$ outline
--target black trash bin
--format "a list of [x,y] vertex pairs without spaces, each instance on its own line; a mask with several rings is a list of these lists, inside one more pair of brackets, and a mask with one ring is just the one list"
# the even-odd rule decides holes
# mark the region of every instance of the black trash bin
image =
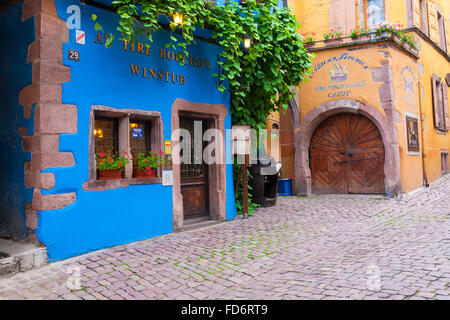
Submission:
[[253,202],[258,204],[262,207],[269,207],[275,205],[277,199],[278,185],[278,173],[275,162],[273,157],[265,157],[260,159],[249,168],[250,173],[252,177],[249,181],[249,185],[250,185],[252,189],[250,192],[253,197]]

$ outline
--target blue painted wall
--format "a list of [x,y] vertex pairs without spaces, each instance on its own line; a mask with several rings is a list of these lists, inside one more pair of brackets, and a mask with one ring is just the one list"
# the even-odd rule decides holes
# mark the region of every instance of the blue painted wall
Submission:
[[33,113],[29,119],[24,118],[23,106],[19,106],[19,93],[23,88],[32,83],[32,64],[26,62],[28,49],[28,45],[35,39],[34,17],[22,22],[22,4],[20,4],[0,15],[0,29],[2,33],[2,44],[0,48],[0,237],[19,239],[25,239],[28,233],[25,224],[25,202],[31,202],[32,190],[25,190],[24,173],[24,161],[30,161],[30,153],[22,151],[22,138],[19,131],[19,127],[26,127],[28,135],[33,135]]
[[[159,185],[139,185],[104,191],[83,191],[82,184],[88,180],[89,116],[91,105],[102,105],[120,109],[133,109],[157,111],[161,112],[164,128],[164,139],[171,140],[171,108],[176,98],[181,98],[192,102],[229,105],[229,95],[220,93],[217,89],[217,79],[211,75],[217,70],[216,58],[220,51],[218,46],[200,41],[189,49],[190,55],[210,60],[210,69],[190,66],[181,66],[174,61],[160,59],[159,51],[168,41],[169,32],[161,31],[155,35],[151,56],[123,50],[123,46],[115,29],[118,20],[116,15],[99,9],[84,5],[74,0],[57,0],[56,5],[59,17],[65,20],[68,15],[66,11],[70,4],[80,5],[82,18],[81,29],[86,32],[86,45],[76,45],[74,29],[70,33],[70,42],[64,45],[64,64],[71,67],[71,82],[63,84],[63,103],[78,105],[78,134],[63,134],[60,139],[60,152],[73,152],[76,163],[74,167],[66,168],[53,168],[43,171],[56,173],[56,184],[54,189],[42,191],[46,194],[76,192],[77,201],[63,209],[39,212],[38,239],[46,245],[50,260],[60,260],[87,252],[120,244],[132,242],[172,232],[172,187],[163,187]],[[186,76],[186,85],[169,83],[132,75],[130,64],[140,65]],[[97,33],[90,18],[92,14],[96,14],[106,33],[116,33],[117,37],[110,49],[94,42]],[[227,218],[232,219],[236,216],[231,165],[227,165]],[[80,51],[80,62],[69,61],[67,57],[68,48]],[[229,114],[225,121],[226,128],[231,127],[231,118]]]

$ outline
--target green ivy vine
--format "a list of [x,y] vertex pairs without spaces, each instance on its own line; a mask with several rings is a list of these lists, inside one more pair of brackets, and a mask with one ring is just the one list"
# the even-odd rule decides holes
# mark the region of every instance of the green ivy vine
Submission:
[[[113,4],[120,17],[118,28],[122,35],[122,39],[133,41],[139,37],[145,37],[151,42],[155,32],[163,28],[172,31],[170,39],[166,46],[177,52],[177,59],[183,64],[183,56],[188,56],[188,46],[196,43],[195,32],[197,28],[206,28],[212,31],[213,40],[223,48],[218,61],[221,71],[213,74],[220,79],[218,88],[222,93],[229,89],[231,100],[230,110],[233,124],[249,124],[255,129],[265,129],[268,115],[274,111],[282,111],[287,109],[289,100],[293,97],[292,87],[297,87],[302,82],[309,79],[305,76],[310,73],[313,56],[303,46],[303,38],[297,31],[299,25],[289,8],[277,9],[277,0],[267,0],[260,2],[248,0],[241,4],[231,1],[225,6],[216,6],[202,0],[114,0]],[[172,17],[175,12],[183,13],[183,21],[181,25],[174,24]],[[251,45],[249,49],[243,50],[243,37],[251,38]],[[237,180],[238,188],[237,200],[242,198],[242,192]],[[164,24],[160,17],[166,17],[169,24]],[[113,38],[111,34],[107,45],[111,45]],[[253,211],[255,206],[250,202],[250,207]],[[238,172],[236,164],[233,171]],[[102,28],[97,22],[96,28]],[[175,37],[176,32],[182,37]]]
[[[208,28],[214,33],[212,37],[223,49],[218,62],[223,72],[213,74],[220,79],[218,89],[222,92],[227,91],[226,82],[231,95],[231,115],[234,124],[250,124],[256,129],[264,129],[267,116],[274,111],[285,110],[293,94],[290,88],[295,87],[308,78],[304,76],[309,73],[313,56],[303,46],[303,38],[297,31],[299,25],[288,8],[276,9],[277,0],[268,0],[260,2],[248,0],[242,4],[231,2],[225,6],[216,6],[202,0],[114,0],[113,4],[120,17],[118,28],[122,35],[122,39],[132,41],[138,37],[144,36],[151,42],[155,32],[164,27],[160,19],[162,15],[168,18],[169,24],[165,27],[182,36],[181,42],[173,33],[166,47],[176,50],[181,62],[183,56],[188,56],[188,46],[196,42],[194,35],[197,28]],[[171,18],[175,12],[183,13],[183,23],[177,26]],[[247,51],[243,49],[243,37],[249,37],[253,43]],[[114,37],[109,36],[109,45]]]

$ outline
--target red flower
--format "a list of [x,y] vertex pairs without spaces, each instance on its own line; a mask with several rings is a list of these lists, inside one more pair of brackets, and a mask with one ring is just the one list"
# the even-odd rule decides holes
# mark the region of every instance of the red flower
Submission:
[[108,159],[109,162],[113,162],[114,160],[111,158]]
[[164,154],[160,149],[159,153],[162,157]]
[[150,167],[147,167],[146,170],[150,170]]
[[123,163],[119,162],[119,166],[122,166],[122,164]]
[[334,35],[331,35],[332,40],[334,37]]
[[105,155],[106,154],[102,152],[98,155],[101,157],[104,157]]

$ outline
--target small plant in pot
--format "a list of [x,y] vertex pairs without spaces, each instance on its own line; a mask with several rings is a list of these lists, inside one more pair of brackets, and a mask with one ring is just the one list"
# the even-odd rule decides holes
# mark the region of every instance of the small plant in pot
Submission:
[[362,41],[370,40],[371,37],[370,36],[371,30],[369,29],[356,28],[349,33],[349,37],[353,40]]
[[122,173],[125,167],[129,162],[128,154],[125,152],[120,153],[116,153],[111,150],[107,152],[101,152],[96,154],[97,172],[97,180],[103,180],[122,179]]
[[307,48],[311,48],[315,47],[315,40],[316,42],[314,35],[315,37],[315,33],[314,33],[310,36],[308,36],[304,37],[304,47]]
[[378,37],[385,38],[389,38],[393,36],[397,36],[402,37],[400,36],[404,33],[400,29],[404,26],[402,25],[397,25],[390,23],[385,22],[381,22],[375,27],[375,32]]
[[138,154],[138,164],[137,168],[134,168],[133,173],[133,178],[149,178],[156,177],[156,172],[157,168],[165,164],[165,160],[163,159],[164,153],[160,150],[157,155],[155,152],[147,151],[149,152]]
[[325,41],[324,41],[326,45],[333,45],[340,44],[343,42],[342,35],[344,35],[340,32],[331,30],[331,32],[323,35]]
[[408,46],[410,50],[414,51],[416,54],[418,49],[415,41],[414,41],[412,36],[410,35],[403,34],[402,36],[401,34],[401,41],[402,41],[404,45]]

